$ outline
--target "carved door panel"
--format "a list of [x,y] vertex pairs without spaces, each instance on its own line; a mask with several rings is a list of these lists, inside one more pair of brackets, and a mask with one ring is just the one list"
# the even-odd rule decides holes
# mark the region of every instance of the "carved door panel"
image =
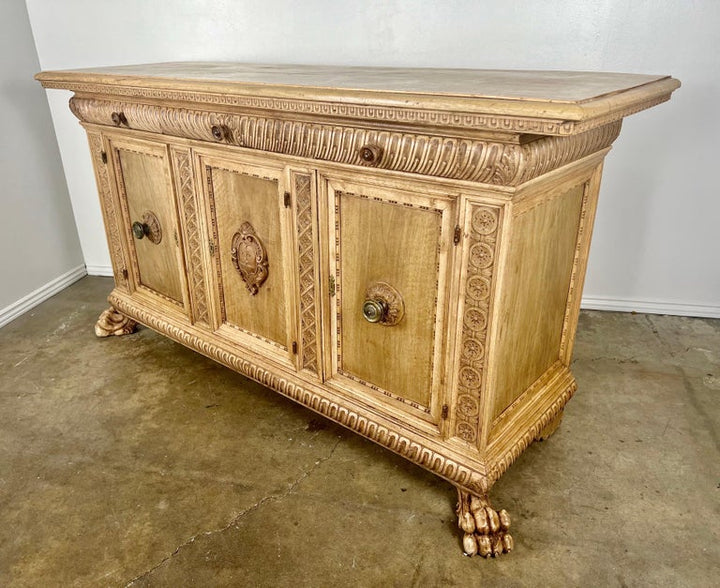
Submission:
[[133,295],[164,306],[168,309],[187,312],[188,300],[181,236],[179,228],[176,196],[173,184],[166,145],[149,141],[128,138],[121,135],[106,135],[106,153],[111,154],[108,163],[114,176],[114,186],[118,193],[124,230],[123,235],[131,268],[128,279]]
[[444,345],[448,292],[448,266],[455,223],[455,207],[451,199],[368,184],[330,180],[326,181],[330,237],[330,335],[333,347],[329,366],[331,382],[344,389],[363,396],[386,407],[388,403],[432,423],[439,423],[442,410],[442,349]]
[[288,180],[290,173],[284,166],[248,158],[236,158],[208,149],[198,151],[197,165],[201,175],[209,230],[212,274],[210,280],[214,287],[213,313],[212,322],[217,333],[296,368],[298,347],[297,327],[295,263],[293,248],[291,193]]

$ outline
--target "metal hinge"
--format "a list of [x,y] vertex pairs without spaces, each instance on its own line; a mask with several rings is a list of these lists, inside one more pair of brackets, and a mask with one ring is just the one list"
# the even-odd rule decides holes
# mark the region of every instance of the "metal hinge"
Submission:
[[458,224],[455,228],[453,241],[454,245],[458,245],[461,239],[462,233],[461,227]]
[[209,243],[209,250],[211,257],[215,255],[215,245],[212,239],[210,239],[208,243]]
[[284,195],[284,206],[287,208],[291,207],[291,196],[290,192],[285,192]]
[[334,297],[336,292],[336,283],[334,275],[330,275],[329,280],[329,295],[330,297]]
[[107,164],[107,154],[105,151],[101,151],[101,159],[103,164]]
[[449,408],[447,404],[444,404],[442,407],[441,413],[441,417],[443,420],[448,418]]
[[297,354],[298,350],[298,345],[296,341],[293,341],[292,344],[292,352],[295,356]]

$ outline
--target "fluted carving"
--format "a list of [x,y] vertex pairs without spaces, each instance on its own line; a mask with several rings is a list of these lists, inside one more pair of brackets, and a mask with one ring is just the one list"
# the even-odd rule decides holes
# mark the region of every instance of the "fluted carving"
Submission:
[[112,112],[122,111],[130,128],[216,143],[213,127],[223,129],[222,142],[248,148],[309,158],[356,165],[365,165],[360,153],[362,148],[368,145],[378,148],[383,155],[373,164],[376,168],[504,186],[516,186],[551,170],[609,146],[620,131],[620,120],[580,134],[566,137],[543,137],[524,144],[387,130],[281,118],[245,113],[211,112],[184,108],[75,97],[71,100],[72,111],[81,121],[112,126]]

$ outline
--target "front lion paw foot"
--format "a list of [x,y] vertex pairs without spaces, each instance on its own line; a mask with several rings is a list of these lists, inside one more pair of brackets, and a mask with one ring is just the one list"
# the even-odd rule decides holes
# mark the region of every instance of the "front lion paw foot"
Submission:
[[464,531],[463,548],[466,555],[471,556],[478,554],[484,557],[494,557],[511,551],[514,546],[513,537],[509,534],[510,518],[506,510],[497,511],[492,508],[487,497],[474,495],[462,490],[458,490],[458,504],[457,508],[458,526]]

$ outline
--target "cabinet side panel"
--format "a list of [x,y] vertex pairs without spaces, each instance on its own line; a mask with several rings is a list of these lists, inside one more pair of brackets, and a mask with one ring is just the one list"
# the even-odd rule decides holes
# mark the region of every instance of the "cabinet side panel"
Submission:
[[499,415],[559,359],[563,328],[578,233],[585,184],[581,184],[524,209],[513,219],[505,269],[505,283],[501,297],[495,361],[498,368],[494,387],[492,419]]
[[102,135],[98,132],[93,132],[88,130],[87,135],[89,143],[104,222],[116,287],[128,290],[128,267],[123,250],[121,232],[121,215],[110,186],[110,179],[107,166],[107,154],[104,147]]

